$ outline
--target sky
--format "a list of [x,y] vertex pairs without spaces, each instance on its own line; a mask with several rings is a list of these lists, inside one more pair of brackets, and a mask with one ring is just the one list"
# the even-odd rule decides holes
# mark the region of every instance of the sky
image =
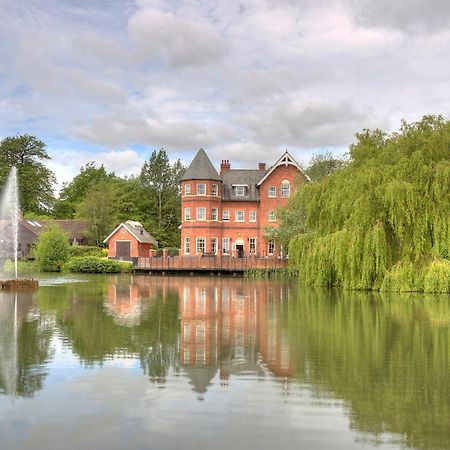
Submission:
[[58,186],[72,179],[87,162],[94,161],[121,176],[138,174],[141,166],[154,149],[165,148],[171,160],[181,159],[187,165],[200,147],[204,148],[217,168],[221,159],[229,159],[233,167],[256,168],[258,162],[274,163],[286,148],[304,166],[314,153],[329,151],[343,155],[362,129],[380,128],[388,132],[398,130],[402,119],[412,123],[426,114],[441,114],[448,119],[450,107],[450,2],[446,0],[242,0],[0,0],[0,138],[25,133],[32,134],[45,142],[51,159],[48,164],[57,176]]

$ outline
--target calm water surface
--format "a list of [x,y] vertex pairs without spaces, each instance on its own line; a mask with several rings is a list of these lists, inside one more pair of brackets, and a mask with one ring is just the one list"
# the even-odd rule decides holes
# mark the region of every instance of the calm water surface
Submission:
[[0,448],[5,450],[26,449],[237,449],[347,449],[384,448],[450,449],[450,297],[422,296],[385,296],[301,288],[290,282],[245,280],[240,278],[120,276],[78,276],[70,279],[44,278],[36,293],[0,293]]

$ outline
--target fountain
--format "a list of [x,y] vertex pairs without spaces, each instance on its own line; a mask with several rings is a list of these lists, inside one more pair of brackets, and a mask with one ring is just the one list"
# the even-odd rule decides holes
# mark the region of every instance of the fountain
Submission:
[[36,288],[38,284],[37,280],[23,279],[18,279],[18,246],[19,218],[18,214],[19,208],[19,197],[17,177],[17,170],[14,166],[11,170],[0,200],[0,222],[1,226],[0,253],[0,258],[4,264],[7,259],[13,258],[14,262],[14,274],[15,276],[13,280],[8,280],[0,281],[0,289],[9,289]]

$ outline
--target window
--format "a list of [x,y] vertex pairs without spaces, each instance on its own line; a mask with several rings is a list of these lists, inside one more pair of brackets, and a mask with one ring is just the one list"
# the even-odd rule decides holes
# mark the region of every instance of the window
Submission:
[[281,184],[281,197],[289,197],[290,195],[290,182],[287,180],[283,180]]
[[206,243],[206,239],[204,238],[196,238],[196,252],[197,254],[201,254],[205,253]]
[[275,211],[269,211],[268,214],[268,220],[269,222],[273,222],[277,220],[276,219]]
[[274,186],[270,186],[268,189],[268,196],[274,198],[272,197],[276,197],[276,187]]
[[218,209],[216,208],[212,208],[211,213],[211,220],[216,221],[218,220]]
[[197,184],[196,188],[198,189],[196,191],[197,195],[206,195],[206,184]]
[[229,221],[229,212],[228,210],[224,210],[222,214],[222,220],[225,221]]
[[268,253],[269,255],[274,253],[275,249],[275,242],[272,238],[270,241],[269,239],[268,248]]
[[211,251],[213,254],[217,254],[218,248],[218,239],[216,238],[212,238],[211,241]]
[[235,214],[235,221],[238,222],[244,222],[244,211],[236,211]]
[[187,196],[191,195],[191,184],[185,184],[185,195]]
[[211,187],[211,195],[213,196],[217,196],[218,194],[218,185],[216,184],[212,184]]
[[206,220],[206,208],[204,207],[199,207],[197,208],[196,209],[196,219],[199,220]]
[[238,186],[234,186],[234,192],[236,196],[245,196],[245,190],[246,186],[242,185],[236,185]]
[[186,207],[185,209],[184,207],[184,218],[187,222],[188,221],[191,219],[191,209],[190,207]]
[[191,243],[190,237],[185,237],[184,242],[184,254],[190,254],[190,241]]
[[249,247],[250,253],[256,254],[256,238],[250,238],[249,241]]
[[252,222],[256,222],[256,211],[250,211],[249,214],[249,221]]
[[223,247],[222,245],[223,253],[225,254],[229,254],[229,249],[230,239],[228,238],[223,238]]

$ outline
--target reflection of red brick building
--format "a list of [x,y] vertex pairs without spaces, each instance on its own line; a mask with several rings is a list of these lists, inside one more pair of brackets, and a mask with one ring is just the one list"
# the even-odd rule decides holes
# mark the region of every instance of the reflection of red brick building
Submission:
[[180,361],[188,374],[197,392],[205,392],[211,380],[219,369],[221,380],[227,380],[231,374],[236,374],[243,371],[261,373],[262,369],[257,362],[261,356],[265,367],[278,376],[292,376],[290,360],[290,344],[287,330],[282,325],[281,297],[286,294],[283,284],[269,281],[253,282],[241,279],[175,278],[178,289],[180,305],[181,331]]
[[181,255],[194,255],[206,253],[239,256],[263,256],[276,254],[277,250],[274,242],[268,242],[264,235],[264,227],[269,226],[277,226],[276,210],[285,204],[297,185],[309,180],[293,157],[287,151],[271,168],[267,169],[262,162],[257,170],[232,169],[229,160],[222,161],[219,175],[203,149],[200,149],[182,179]]

